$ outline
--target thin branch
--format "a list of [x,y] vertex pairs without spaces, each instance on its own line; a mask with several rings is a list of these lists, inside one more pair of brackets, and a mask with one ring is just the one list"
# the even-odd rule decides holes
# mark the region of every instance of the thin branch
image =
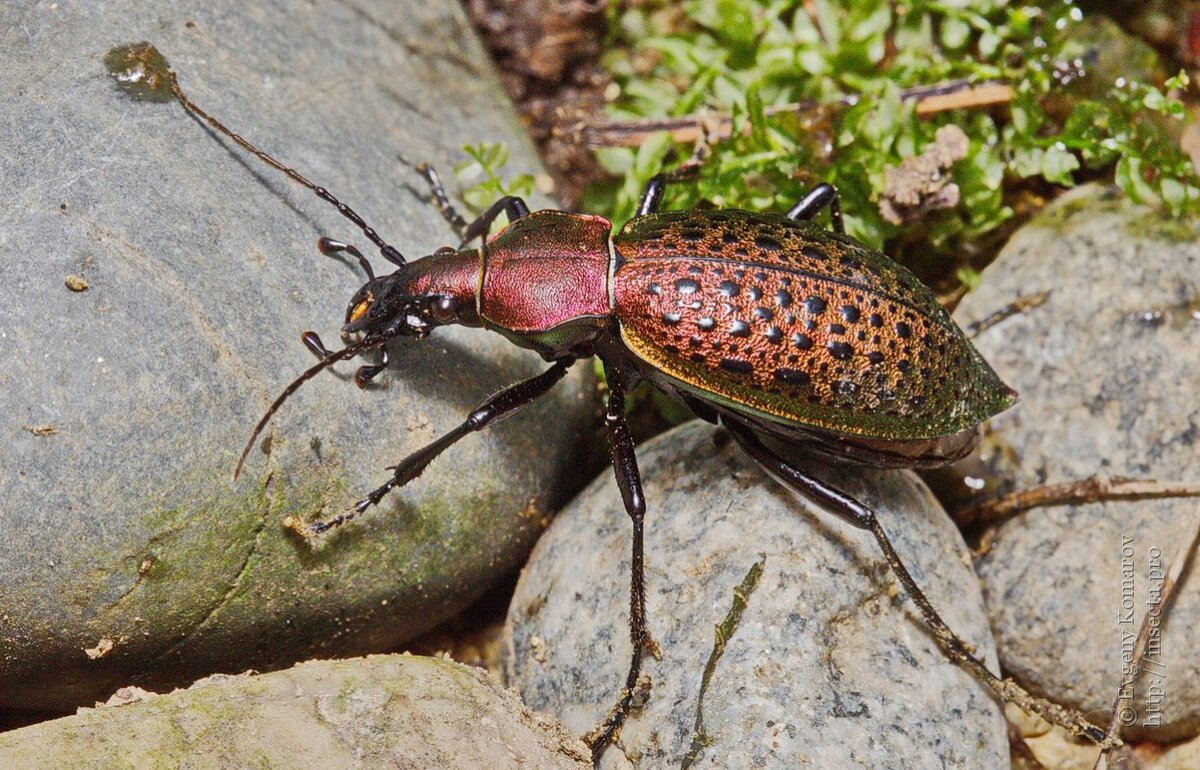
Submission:
[[1015,93],[1011,87],[1002,83],[985,83],[964,90],[942,94],[933,94],[920,98],[916,106],[916,111],[921,117],[955,109],[968,109],[1010,102],[1015,97]]
[[[1180,576],[1187,565],[1200,537],[1200,515],[1194,516],[1179,548],[1172,557],[1168,571],[1162,582],[1157,602],[1148,602],[1147,611],[1143,617],[1133,651],[1132,662],[1125,670],[1115,699],[1107,731],[1111,737],[1117,737],[1121,724],[1122,704],[1127,702],[1134,682],[1141,672],[1152,629],[1161,626]],[[1121,754],[1114,757],[1106,747],[1099,755],[1094,766],[1094,770],[1104,770],[1109,767],[1110,758],[1115,759],[1114,766],[1122,761]]]
[[957,512],[953,517],[960,526],[967,527],[996,524],[1015,515],[1034,508],[1054,505],[1091,503],[1105,501],[1200,497],[1200,482],[1165,481],[1116,477],[1093,476],[1083,480],[1035,487],[981,502]]
[[973,321],[962,328],[968,339],[973,339],[986,330],[1011,317],[1042,305],[1047,301],[1051,292],[1047,290],[1019,298],[979,320]]
[[[705,123],[714,125],[712,140],[719,141],[730,138],[733,131],[733,117],[727,113],[716,112],[672,118],[585,123],[567,131],[575,135],[576,140],[590,147],[638,147],[655,133],[670,132],[675,142],[694,143],[705,137]],[[972,84],[964,79],[941,84],[904,89],[900,94],[901,101],[916,101],[916,114],[923,116],[954,109],[967,109],[1010,102],[1016,94],[1008,84],[994,82]],[[853,106],[861,100],[861,95],[851,95],[827,104],[809,101],[767,107],[763,112],[768,116],[792,113],[804,115],[832,105]]]

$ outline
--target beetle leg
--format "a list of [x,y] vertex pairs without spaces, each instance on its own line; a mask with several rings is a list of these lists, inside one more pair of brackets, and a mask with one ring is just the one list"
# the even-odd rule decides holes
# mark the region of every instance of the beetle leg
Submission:
[[799,220],[810,220],[816,217],[825,206],[829,208],[832,227],[835,232],[845,234],[845,229],[840,206],[838,191],[832,184],[822,183],[813,188],[796,204],[785,214],[788,218]]
[[506,213],[510,222],[528,215],[530,210],[522,198],[514,196],[504,196],[473,221],[469,223],[461,216],[447,195],[436,171],[430,164],[422,162],[414,167],[427,181],[430,186],[434,205],[461,238],[460,248],[475,238],[485,236],[490,230],[492,224],[502,211]]
[[646,505],[632,437],[624,412],[627,385],[619,369],[605,365],[605,370],[610,392],[606,417],[613,467],[624,506],[633,523],[633,535],[631,561],[630,630],[632,657],[625,684],[617,703],[601,723],[583,738],[591,746],[593,762],[597,762],[628,714],[637,688],[644,646],[647,640],[644,574],[643,528]]
[[638,205],[635,216],[644,216],[658,211],[663,196],[666,180],[660,173],[649,180],[643,192]]
[[543,396],[559,381],[574,362],[574,358],[566,358],[558,361],[549,369],[539,375],[507,387],[479,404],[460,425],[429,444],[406,457],[393,467],[393,477],[354,504],[352,508],[326,520],[308,525],[308,532],[318,534],[345,523],[378,503],[392,489],[403,486],[419,476],[431,462],[445,450],[469,433],[481,430],[494,422],[510,415]]
[[1107,745],[1110,739],[1106,732],[1089,721],[1080,713],[1034,696],[1010,679],[1000,679],[972,654],[968,645],[944,621],[912,577],[873,511],[860,501],[793,466],[764,444],[751,428],[740,422],[723,417],[722,422],[746,452],[771,475],[785,485],[857,527],[872,532],[891,569],[915,604],[938,646],[951,661],[967,670],[996,693],[1002,701],[1014,703],[1026,711],[1040,715],[1048,721],[1101,745]]
[[442,184],[439,176],[432,165],[424,161],[415,165],[414,169],[425,178],[431,189],[432,202],[446,221],[454,228],[455,232],[461,235],[467,227],[467,222],[459,213],[447,195]]
[[476,238],[485,238],[489,232],[493,223],[502,212],[506,214],[510,223],[530,214],[530,210],[522,198],[515,196],[504,196],[495,202],[477,218],[466,226],[465,230],[460,234],[461,238],[460,249]]
[[666,185],[671,183],[694,180],[698,174],[700,167],[700,162],[690,162],[669,172],[657,174],[649,180],[639,201],[635,216],[643,216],[657,212],[660,208]]

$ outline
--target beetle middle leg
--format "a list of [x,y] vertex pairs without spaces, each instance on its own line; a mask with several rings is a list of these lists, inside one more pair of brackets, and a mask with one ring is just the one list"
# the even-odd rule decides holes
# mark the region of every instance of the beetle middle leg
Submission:
[[613,468],[625,509],[633,524],[631,563],[630,616],[630,635],[632,647],[632,656],[624,687],[616,704],[603,720],[582,739],[591,746],[593,762],[597,762],[623,723],[632,705],[639,678],[643,651],[647,641],[643,538],[643,528],[646,505],[632,437],[625,415],[625,396],[628,385],[623,372],[617,367],[606,365],[605,369],[609,390],[609,397],[606,418]]
[[1012,680],[999,678],[971,653],[967,644],[945,622],[913,579],[873,511],[860,501],[795,467],[763,443],[753,429],[741,422],[723,417],[722,422],[742,448],[761,466],[782,483],[858,528],[870,531],[875,538],[889,566],[917,608],[938,646],[950,660],[968,670],[980,681],[988,686],[1005,702],[1010,702],[1103,747],[1119,744],[1103,730],[1091,723],[1080,713],[1034,696]]
[[643,216],[657,212],[660,208],[667,184],[694,180],[699,171],[699,165],[685,165],[669,172],[657,174],[648,181],[639,201],[635,216]]
[[494,222],[503,211],[511,222],[528,215],[531,210],[522,198],[515,196],[503,196],[473,221],[467,222],[458,211],[447,195],[436,171],[430,164],[422,162],[414,167],[427,181],[430,186],[434,205],[461,238],[460,249],[473,239],[486,236]]
[[845,234],[845,229],[840,204],[839,192],[833,185],[826,183],[820,183],[802,197],[786,214],[788,218],[798,220],[813,220],[824,208],[829,207],[832,228],[836,233]]
[[308,525],[306,530],[312,534],[319,534],[349,521],[380,501],[392,489],[403,486],[419,476],[431,462],[445,450],[470,433],[479,431],[491,424],[518,411],[544,395],[565,375],[575,359],[566,358],[556,361],[551,368],[534,377],[509,386],[479,404],[460,425],[395,464],[392,478],[355,503],[350,509],[328,519]]

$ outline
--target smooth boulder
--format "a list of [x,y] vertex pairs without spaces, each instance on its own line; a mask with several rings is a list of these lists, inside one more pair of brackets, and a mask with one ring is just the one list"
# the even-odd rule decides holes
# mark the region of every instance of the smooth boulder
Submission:
[[[758,767],[992,768],[1006,765],[1008,750],[1001,708],[989,690],[944,657],[887,568],[872,537],[815,508],[778,485],[714,427],[693,421],[645,443],[638,451],[648,507],[646,538],[648,625],[657,655],[648,655],[643,670],[652,680],[645,706],[630,717],[602,766],[729,768]],[[610,471],[600,476],[559,515],[538,544],[521,577],[508,614],[505,675],[531,707],[554,714],[576,732],[592,728],[616,701],[630,657],[628,614],[630,526]],[[824,467],[795,460],[875,508],[913,574],[946,619],[995,667],[980,591],[962,538],[924,485],[912,473]]]
[[274,397],[315,360],[298,339],[309,328],[336,346],[347,303],[364,278],[356,263],[318,254],[315,240],[323,234],[360,245],[381,272],[391,269],[357,228],[312,194],[210,132],[173,101],[135,100],[121,87],[144,84],[144,74],[112,70],[115,55],[130,44],[149,41],[165,56],[196,103],[346,201],[411,259],[458,240],[429,200],[425,181],[397,155],[450,168],[467,142],[506,141],[513,173],[536,170],[537,160],[457,2],[269,3],[104,0],[91,3],[0,4],[0,26],[9,42],[0,49],[0,173],[10,194],[0,212],[0,436],[0,531],[0,707],[59,714],[133,684],[156,690],[210,673],[277,668],[305,658],[387,650],[449,616],[520,564],[550,515],[577,487],[578,462],[592,415],[592,381],[584,365],[529,410],[448,450],[421,478],[357,521],[308,544],[283,528],[286,517],[309,521],[339,513],[388,478],[388,466],[458,424],[475,404],[510,383],[544,370],[545,362],[492,333],[464,329],[439,330],[427,340],[399,339],[390,347],[391,365],[366,391],[353,385],[353,362],[308,381],[282,408],[235,483],[231,478],[239,450]]
[[[1021,404],[992,421],[987,450],[995,476],[1015,490],[1100,476],[1200,482],[1200,400],[1200,242],[1195,228],[1130,202],[1112,189],[1089,186],[1064,196],[1016,234],[956,311],[960,323],[980,318],[1018,298],[1049,291],[1047,300],[982,333],[975,343],[1001,376],[1021,393]],[[1200,500],[1194,498],[1102,502],[1037,508],[1001,525],[979,566],[1001,661],[1007,671],[1034,690],[1106,722],[1126,668],[1132,663],[1135,636],[1189,525],[1200,513]],[[1200,734],[1200,578],[1190,569],[1161,613],[1150,655],[1121,716],[1125,738],[1175,741]]]
[[440,659],[393,655],[350,660],[310,662],[267,675],[216,676],[165,696],[120,692],[130,702],[82,710],[76,715],[0,734],[0,766],[30,768],[188,767],[194,770],[255,767],[366,768],[493,770],[589,770],[588,749],[555,720],[526,709],[515,695],[485,672]]

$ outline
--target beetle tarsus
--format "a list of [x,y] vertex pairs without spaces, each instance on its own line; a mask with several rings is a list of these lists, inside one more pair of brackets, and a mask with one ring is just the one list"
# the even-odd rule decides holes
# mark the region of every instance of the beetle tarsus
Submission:
[[469,223],[464,219],[450,200],[434,167],[425,161],[414,165],[415,170],[425,178],[431,189],[432,203],[460,237],[460,249],[476,238],[485,237],[500,213],[506,213],[510,222],[528,215],[530,210],[522,198],[515,196],[505,196],[499,199],[477,218]]
[[431,189],[432,202],[439,212],[461,238],[466,230],[468,225],[467,221],[462,217],[446,193],[436,170],[432,165],[426,162],[419,162],[413,168],[425,178]]
[[319,535],[348,521],[354,517],[354,512],[346,512],[337,515],[327,520],[308,525],[308,531],[314,535]]

